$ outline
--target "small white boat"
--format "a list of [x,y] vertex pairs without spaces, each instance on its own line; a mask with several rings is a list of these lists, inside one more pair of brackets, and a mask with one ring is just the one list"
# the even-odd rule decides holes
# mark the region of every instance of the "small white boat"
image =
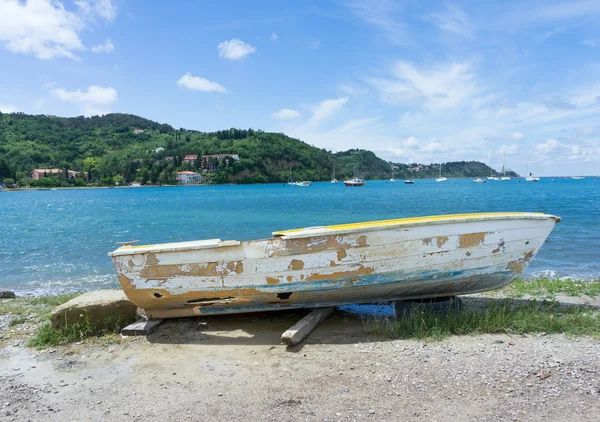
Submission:
[[332,184],[336,184],[340,182],[336,179],[335,174],[335,168],[334,166],[333,173],[333,177],[331,181]]
[[439,177],[435,179],[437,183],[438,182],[447,182],[448,179],[444,177],[441,176],[441,171],[442,165],[440,162],[439,169]]
[[532,176],[531,172],[530,175],[531,176],[526,177],[525,180],[527,182],[539,182],[540,179],[537,177]]
[[413,184],[416,182],[412,181],[414,180],[408,179],[406,181],[405,179],[405,184]]
[[511,177],[503,176],[499,179],[502,181],[510,181],[511,179]]
[[388,181],[392,183],[396,182],[396,179],[394,177],[394,169],[395,168],[391,167],[392,176],[390,180]]
[[299,181],[301,182],[296,182],[296,186],[303,187],[307,187],[311,186],[311,182],[309,181]]
[[357,177],[356,174],[356,165],[354,165],[354,176],[352,179],[346,180],[344,181],[344,185],[350,187],[358,187],[365,186],[367,182],[363,179]]
[[477,183],[486,183],[486,180],[479,178],[476,179],[472,182]]
[[487,177],[487,180],[497,181],[500,180],[499,178],[494,176],[489,176],[491,177]]
[[388,181],[393,183],[396,182],[396,179],[392,178]]
[[221,240],[217,239],[138,246],[132,246],[130,242],[110,253],[122,288],[132,303],[144,309],[149,318],[166,318],[303,308],[324,307],[467,294],[500,288],[518,277],[537,253],[560,218],[540,213],[503,212],[495,213],[461,214],[410,218],[314,227],[273,232],[273,238],[251,241]]
[[571,176],[571,179],[576,180],[582,180],[586,177],[582,176]]

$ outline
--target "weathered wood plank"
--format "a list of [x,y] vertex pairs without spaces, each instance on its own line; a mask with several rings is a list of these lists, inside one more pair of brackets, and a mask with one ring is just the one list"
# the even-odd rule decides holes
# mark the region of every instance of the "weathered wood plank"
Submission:
[[150,319],[142,318],[137,321],[127,326],[121,330],[121,334],[125,336],[147,335],[154,331],[158,326],[164,322],[164,319]]
[[292,327],[282,334],[281,338],[281,342],[288,345],[296,345],[306,337],[312,330],[332,313],[335,307],[327,307],[325,308],[319,308],[314,310],[309,314],[292,326]]

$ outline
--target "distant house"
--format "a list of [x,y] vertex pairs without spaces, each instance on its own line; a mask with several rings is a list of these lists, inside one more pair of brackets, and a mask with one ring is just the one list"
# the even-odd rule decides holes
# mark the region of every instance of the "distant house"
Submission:
[[[34,180],[38,180],[41,178],[52,176],[54,174],[62,174],[63,170],[55,168],[51,169],[34,169],[30,177]],[[80,176],[80,175],[85,178],[87,173],[83,172],[80,172],[72,170],[67,170],[68,178],[76,178]]]
[[155,153],[159,153],[164,151],[165,149],[163,147],[159,147],[155,149]]
[[136,181],[134,181],[128,184],[130,185],[128,186],[133,187],[141,187],[141,183]]
[[136,135],[145,133],[144,132],[144,130],[141,130],[137,129],[139,130],[135,130],[132,132]]
[[192,165],[195,163],[198,157],[197,155],[186,155],[183,160],[183,163],[188,163]]
[[177,179],[180,184],[197,184],[202,182],[202,176],[198,173],[191,171],[180,171],[182,172],[177,172]]
[[34,180],[38,180],[41,178],[53,175],[54,174],[59,174],[63,171],[60,169],[54,168],[52,169],[34,169],[32,173],[31,174],[31,178]]
[[203,172],[213,172],[217,170],[219,162],[225,160],[225,164],[228,166],[232,160],[239,160],[239,154],[216,154],[214,155],[205,155],[201,157],[201,168]]

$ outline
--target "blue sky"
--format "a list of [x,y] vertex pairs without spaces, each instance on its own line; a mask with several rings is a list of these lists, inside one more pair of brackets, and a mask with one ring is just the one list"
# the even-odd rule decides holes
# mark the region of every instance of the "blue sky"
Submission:
[[385,159],[401,162],[433,162],[457,160],[481,160],[500,170],[505,153],[507,166],[524,175],[528,166],[537,175],[600,174],[600,0],[550,1],[474,1],[470,2],[358,0],[314,1],[242,1],[42,0],[0,0],[0,111],[69,116],[121,112],[132,113],[178,127],[207,131],[237,127],[283,132],[314,145],[336,151],[359,147],[372,150]]

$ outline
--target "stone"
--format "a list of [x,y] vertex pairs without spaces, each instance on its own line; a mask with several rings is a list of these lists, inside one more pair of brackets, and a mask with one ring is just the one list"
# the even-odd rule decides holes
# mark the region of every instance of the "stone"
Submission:
[[55,308],[50,315],[51,325],[54,328],[73,324],[79,321],[86,315],[90,323],[98,324],[103,322],[110,318],[119,317],[123,323],[128,323],[135,320],[137,307],[128,300],[125,294],[122,290],[100,290],[82,294]]
[[10,291],[0,291],[0,299],[12,299],[16,298],[16,294],[14,292]]

